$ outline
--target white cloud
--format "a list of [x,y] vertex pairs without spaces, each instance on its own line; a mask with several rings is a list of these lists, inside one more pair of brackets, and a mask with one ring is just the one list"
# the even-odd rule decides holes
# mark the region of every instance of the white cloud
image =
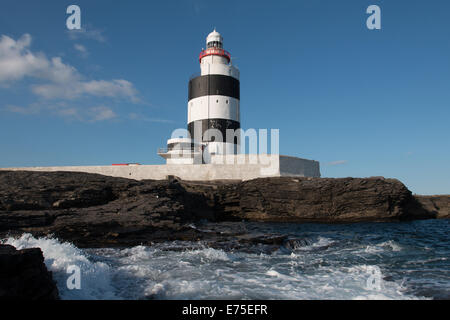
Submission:
[[23,107],[14,105],[8,105],[3,109],[9,112],[16,113],[24,115],[30,115],[39,113],[41,110],[41,108],[39,106],[35,105],[31,105],[27,107]]
[[32,78],[45,81],[48,83],[40,84],[35,84],[31,87],[34,94],[46,99],[70,99],[81,98],[85,96],[90,96],[127,99],[135,103],[140,102],[137,91],[132,83],[126,80],[121,79],[107,80],[87,80],[73,67],[63,63],[61,57],[55,57],[48,59],[43,53],[34,53],[29,50],[32,38],[28,33],[19,38],[17,41],[3,34],[0,38],[0,85],[6,87],[16,81],[26,78]]
[[92,116],[90,121],[95,121],[93,122],[100,121],[109,120],[117,117],[116,113],[111,109],[107,107],[103,106],[98,106],[100,107],[94,107],[89,110]]
[[106,42],[106,37],[103,35],[104,31],[99,29],[97,29],[90,25],[85,26],[87,27],[82,27],[82,28],[78,30],[76,29],[67,31],[70,39],[73,40],[85,39],[94,40],[102,43]]
[[76,118],[80,119],[79,110],[75,108],[71,107],[69,108],[63,108],[57,111],[57,114],[61,116],[67,117]]
[[0,84],[7,85],[9,82],[19,80],[29,75],[37,76],[44,70],[48,68],[50,63],[43,55],[37,55],[33,54],[27,50],[31,43],[31,37],[29,34],[25,34],[16,41],[8,36],[2,35],[0,38]]
[[174,123],[174,121],[165,119],[155,118],[148,117],[140,114],[134,113],[130,113],[128,116],[130,120],[138,120],[147,122],[164,123]]
[[2,109],[8,112],[24,115],[33,115],[41,113],[46,113],[62,117],[67,119],[88,122],[95,122],[109,120],[117,118],[119,117],[110,107],[103,106],[89,107],[91,108],[71,106],[63,102],[61,103],[50,104],[34,103],[29,106],[25,107],[14,105],[8,105]]
[[89,95],[98,97],[121,98],[127,98],[135,103],[139,102],[138,93],[133,84],[125,80],[114,80],[108,81],[102,80],[80,81],[76,80],[68,84],[64,82],[39,85],[32,86],[32,90],[35,94],[48,99],[73,99],[78,98],[84,95]]
[[74,46],[75,50],[76,50],[80,53],[82,57],[86,57],[90,54],[89,53],[86,47],[80,44],[74,44]]
[[341,165],[349,163],[348,162],[348,160],[337,160],[339,161],[335,161],[326,163],[326,165],[331,166]]

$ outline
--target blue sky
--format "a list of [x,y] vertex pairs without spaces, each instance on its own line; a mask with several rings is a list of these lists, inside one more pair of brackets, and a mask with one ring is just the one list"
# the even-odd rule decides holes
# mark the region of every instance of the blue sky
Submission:
[[[244,128],[280,128],[280,153],[321,161],[321,174],[326,177],[354,177],[383,176],[401,179],[415,194],[450,194],[449,106],[450,98],[450,1],[309,0],[305,1],[225,1],[198,0],[176,1],[45,1],[1,0],[0,9],[0,167],[71,165],[98,165],[122,162],[164,163],[156,154],[157,147],[164,147],[173,129],[186,127],[187,113],[187,84],[190,75],[199,71],[198,56],[207,35],[215,27],[223,35],[225,48],[230,51],[241,72],[241,123]],[[71,4],[80,5],[82,13],[82,31],[67,31],[65,9]],[[366,8],[373,4],[380,5],[382,14],[382,29],[370,31],[366,26]]]

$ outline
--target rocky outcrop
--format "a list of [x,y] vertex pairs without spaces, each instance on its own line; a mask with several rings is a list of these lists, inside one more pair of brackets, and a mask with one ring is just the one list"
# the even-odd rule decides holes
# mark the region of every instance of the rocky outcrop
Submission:
[[189,222],[205,218],[214,220],[214,214],[211,208],[207,206],[202,195],[188,193],[177,181],[138,181],[92,174],[63,172],[49,173],[21,172],[0,172],[0,233],[12,235],[27,232],[37,236],[52,234],[63,240],[68,240],[82,247],[123,246],[174,239],[195,240],[198,232],[188,226]]
[[450,195],[435,195],[433,196],[416,196],[417,199],[426,210],[438,218],[450,218]]
[[[287,222],[350,222],[373,221],[387,221],[424,218],[429,218],[430,214],[420,205],[410,192],[400,181],[392,179],[385,179],[381,177],[371,178],[353,178],[335,179],[313,178],[272,178],[258,179],[235,184],[225,184],[217,186],[214,190],[209,190],[204,187],[197,191],[208,195],[214,205],[214,211],[221,214],[220,219],[228,219],[232,218],[256,221]],[[185,189],[196,192],[196,186],[186,184]]]
[[394,221],[410,219],[434,218],[437,214],[426,210],[404,185],[397,180],[380,178],[356,178],[334,179],[306,178],[270,178],[239,182],[190,182],[173,179],[162,181],[140,181],[83,173],[59,172],[14,172],[0,171],[0,236],[19,234],[26,232],[39,236],[51,234],[82,247],[126,246],[168,240],[194,240],[220,236],[203,232],[191,227],[191,223],[199,220],[222,221],[320,222],[335,223],[370,221]]
[[0,300],[7,300],[11,299],[18,300],[54,300],[58,299],[58,290],[50,272],[46,268],[42,252],[39,248],[18,250],[12,246],[0,244]]

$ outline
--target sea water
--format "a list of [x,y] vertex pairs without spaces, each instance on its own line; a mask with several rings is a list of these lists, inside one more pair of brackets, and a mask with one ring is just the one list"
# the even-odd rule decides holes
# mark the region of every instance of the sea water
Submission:
[[[80,249],[69,243],[53,238],[35,238],[27,234],[19,238],[10,238],[3,241],[20,249],[38,247],[42,249],[48,269],[52,271],[62,299],[450,299],[450,220],[429,220],[399,223],[368,223],[333,225],[321,224],[225,223],[200,223],[191,226],[206,232],[212,231],[224,234],[240,232],[255,237],[263,235],[286,236],[289,241],[277,245],[256,243],[236,245],[232,240],[221,242],[220,246],[214,243],[174,241],[127,248]],[[74,265],[79,267],[81,289],[68,290],[68,268]]]

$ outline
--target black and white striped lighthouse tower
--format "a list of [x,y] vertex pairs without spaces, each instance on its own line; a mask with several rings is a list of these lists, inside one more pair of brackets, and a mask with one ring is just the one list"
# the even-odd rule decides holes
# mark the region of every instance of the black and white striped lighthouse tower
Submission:
[[[223,37],[215,30],[206,37],[206,49],[202,50],[199,56],[200,67],[201,71],[199,75],[192,77],[189,82],[188,99],[188,126],[189,138],[173,138],[168,140],[166,149],[162,149],[158,153],[167,160],[167,164],[178,164],[199,163],[199,157],[202,163],[210,163],[212,155],[236,154],[239,147],[239,132],[234,131],[240,128],[240,93],[239,70],[231,64],[231,54],[223,49]],[[229,129],[233,130],[233,136],[227,134]]]
[[[201,52],[199,58],[201,72],[199,76],[193,78],[189,81],[188,108],[188,130],[192,138],[197,141],[201,140],[204,145],[207,152],[212,155],[217,154],[237,154],[238,142],[237,136],[229,137],[227,141],[227,129],[235,130],[240,128],[240,93],[239,70],[231,64],[231,54],[223,49],[223,37],[215,30],[206,37],[206,49]],[[221,132],[222,142],[218,142],[215,133]]]

